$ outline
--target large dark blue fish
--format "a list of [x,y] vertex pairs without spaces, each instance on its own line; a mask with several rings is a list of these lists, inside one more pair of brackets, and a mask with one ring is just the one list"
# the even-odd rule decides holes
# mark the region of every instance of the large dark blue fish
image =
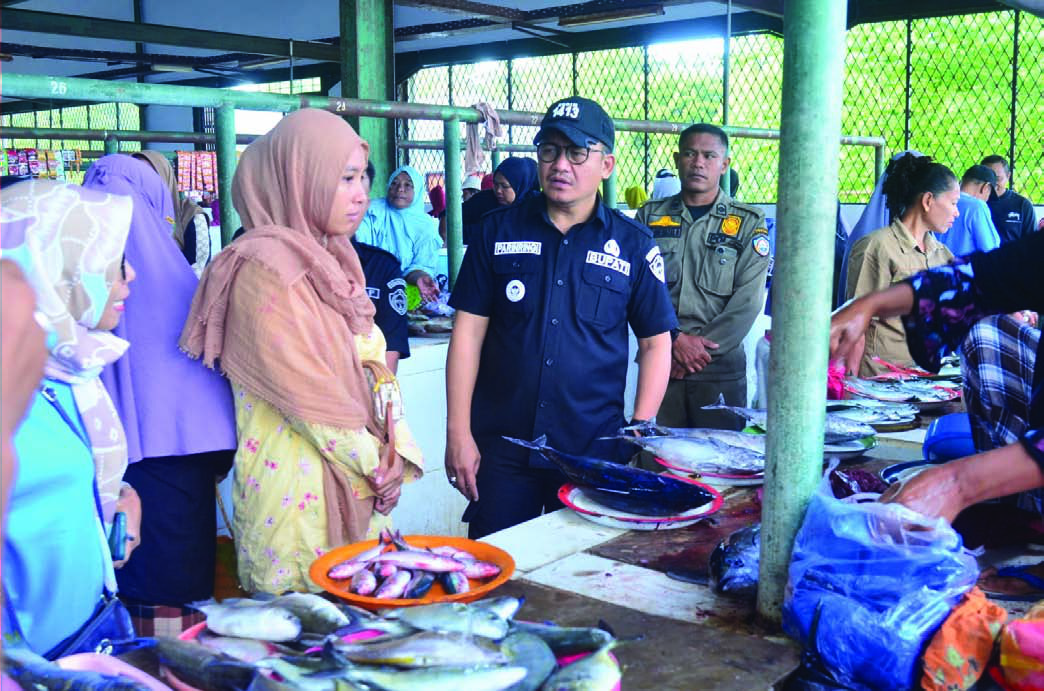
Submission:
[[545,435],[531,442],[505,437],[508,441],[535,450],[558,467],[570,480],[585,489],[597,490],[596,499],[601,501],[607,498],[616,503],[610,507],[642,515],[662,516],[679,514],[712,501],[714,496],[701,487],[674,477],[601,459],[564,453],[547,446]]

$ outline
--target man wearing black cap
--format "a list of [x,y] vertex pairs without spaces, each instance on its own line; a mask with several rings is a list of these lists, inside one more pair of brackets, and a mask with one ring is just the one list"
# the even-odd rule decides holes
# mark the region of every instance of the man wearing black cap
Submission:
[[448,421],[446,467],[449,482],[471,501],[464,518],[474,539],[561,507],[556,495],[565,477],[539,455],[505,440],[504,436],[530,440],[546,435],[548,445],[564,452],[618,459],[620,445],[599,439],[615,434],[624,423],[624,395],[628,356],[628,324],[639,341],[639,378],[633,418],[646,421],[654,416],[666,388],[670,365],[670,331],[677,323],[663,279],[663,263],[650,231],[600,203],[599,186],[613,172],[613,122],[596,102],[574,96],[554,103],[545,115],[535,140],[542,195],[485,215],[477,241],[469,245],[450,303],[458,310],[447,363]]

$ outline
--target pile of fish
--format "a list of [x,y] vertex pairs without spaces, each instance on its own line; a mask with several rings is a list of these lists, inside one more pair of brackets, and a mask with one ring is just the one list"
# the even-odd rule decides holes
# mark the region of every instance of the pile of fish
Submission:
[[944,386],[929,380],[914,379],[902,381],[874,381],[865,379],[851,378],[846,381],[846,387],[852,392],[860,396],[885,402],[938,403],[956,399],[960,394],[960,388],[952,386]]
[[[209,691],[278,691],[289,688],[322,691],[611,691],[621,679],[620,668],[609,652],[617,643],[611,632],[600,628],[569,628],[523,622],[513,619],[523,601],[512,597],[493,598],[470,604],[440,603],[382,611],[379,615],[346,605],[336,605],[316,595],[298,594],[291,603],[300,625],[298,636],[286,640],[284,598],[214,603],[207,609],[207,631],[192,642],[158,638],[155,649],[159,662],[188,684]],[[560,665],[556,657],[589,654],[573,663]]]
[[711,502],[714,497],[702,487],[669,475],[661,474],[619,463],[595,458],[564,453],[547,446],[545,435],[531,442],[505,437],[508,441],[537,451],[545,458],[557,466],[569,480],[577,485],[596,501],[612,509],[645,516],[675,516]]
[[[674,428],[644,423],[640,425],[622,428],[618,438],[627,440],[675,467],[697,474],[742,475],[756,476],[764,472],[766,436],[759,434],[750,434],[736,431],[698,428]],[[836,444],[861,439],[875,434],[875,429],[864,422],[837,414],[827,413],[824,432],[824,444]],[[705,408],[727,410],[745,419],[751,424],[762,429],[767,429],[767,411],[763,410],[728,406],[719,399],[719,403]]]
[[880,401],[868,398],[855,398],[841,401],[827,401],[827,413],[870,425],[874,427],[880,426],[884,427],[901,423],[912,422],[919,412],[917,407],[909,403]]
[[489,579],[499,574],[501,569],[498,565],[478,559],[468,552],[448,546],[425,549],[409,545],[399,534],[385,530],[374,547],[332,566],[327,574],[330,579],[348,582],[349,590],[359,595],[385,599],[413,599],[425,597],[437,580],[448,594],[457,594],[469,591],[471,587],[469,579]]
[[[824,444],[839,444],[865,438],[875,434],[875,430],[870,425],[828,413],[825,420],[824,433]],[[717,404],[703,406],[709,410],[725,410],[745,419],[752,425],[762,430],[768,431],[767,410],[731,406],[725,405],[724,398],[720,396]]]

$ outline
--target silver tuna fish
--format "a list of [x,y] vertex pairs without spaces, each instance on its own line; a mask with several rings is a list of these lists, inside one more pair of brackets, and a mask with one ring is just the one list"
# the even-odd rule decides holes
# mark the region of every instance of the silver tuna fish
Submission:
[[[864,438],[875,434],[875,430],[869,425],[833,415],[828,413],[825,420],[824,437],[824,442],[828,444],[836,444]],[[719,396],[718,404],[707,405],[702,408],[709,410],[726,410],[746,419],[752,424],[767,431],[767,410],[725,405],[723,396]]]
[[282,642],[296,639],[301,634],[302,628],[300,619],[287,609],[251,600],[237,600],[218,603],[212,599],[208,601],[193,603],[189,606],[204,612],[207,618],[207,628],[213,632],[221,635],[275,642]]

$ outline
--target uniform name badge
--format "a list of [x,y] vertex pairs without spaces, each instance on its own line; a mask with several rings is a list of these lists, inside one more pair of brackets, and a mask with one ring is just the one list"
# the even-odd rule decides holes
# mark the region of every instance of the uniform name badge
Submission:
[[721,227],[721,232],[726,235],[732,237],[738,234],[741,226],[742,220],[738,215],[728,215],[723,221]]
[[519,254],[524,254],[541,255],[542,242],[518,241],[512,242],[496,242],[494,246],[494,255]]
[[505,292],[507,299],[511,302],[516,303],[520,301],[524,298],[526,291],[525,285],[519,279],[514,279],[509,282],[506,287]]

